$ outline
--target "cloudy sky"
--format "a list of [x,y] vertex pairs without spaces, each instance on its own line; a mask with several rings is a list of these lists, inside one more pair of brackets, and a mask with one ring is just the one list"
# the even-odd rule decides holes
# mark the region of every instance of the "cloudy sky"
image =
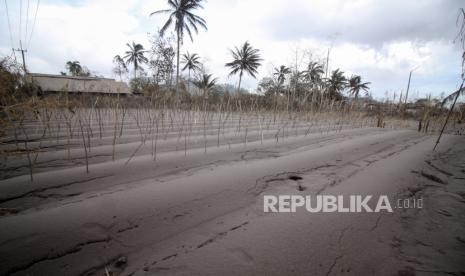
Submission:
[[[224,64],[230,61],[229,49],[248,41],[260,51],[264,60],[257,79],[270,75],[272,68],[281,65],[297,66],[303,69],[310,59],[324,59],[330,47],[330,69],[341,68],[347,75],[358,74],[366,81],[370,81],[373,96],[380,98],[397,94],[406,89],[409,71],[416,68],[412,78],[411,98],[430,94],[438,96],[443,92],[448,93],[458,86],[461,65],[459,45],[453,43],[457,31],[456,22],[459,8],[465,7],[464,2],[453,0],[420,0],[416,1],[394,0],[333,0],[209,0],[204,4],[205,8],[197,13],[207,21],[208,31],[201,31],[194,39],[194,44],[186,39],[181,52],[195,52],[200,55],[208,70],[222,82],[236,84],[237,77],[229,77]],[[18,47],[20,38],[27,49],[27,64],[31,72],[58,73],[64,69],[67,60],[78,60],[92,71],[108,77],[114,77],[111,72],[113,55],[125,53],[127,42],[135,41],[149,48],[149,35],[155,33],[168,18],[163,15],[149,17],[150,12],[167,8],[166,0],[41,0],[35,26],[33,22],[38,0],[7,0],[11,31],[10,37],[5,1],[0,4],[0,56],[12,55],[11,47]],[[246,76],[244,80],[244,87],[254,90],[258,81]]]

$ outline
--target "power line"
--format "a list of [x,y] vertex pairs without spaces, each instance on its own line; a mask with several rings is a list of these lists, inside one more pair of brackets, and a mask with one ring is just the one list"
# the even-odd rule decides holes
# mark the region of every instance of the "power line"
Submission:
[[9,15],[8,8],[7,0],[4,0],[4,3],[5,5],[7,18],[9,31],[11,47],[14,48],[12,33],[10,21]]
[[27,43],[27,47],[29,47],[35,27],[36,23],[37,15],[40,3],[40,0],[37,0],[36,10],[35,12],[34,19],[30,35],[29,41]]
[[28,28],[29,16],[29,12],[30,0],[28,0],[27,5],[26,20],[25,35],[24,41],[27,41],[28,33]]
[[22,31],[22,0],[20,0],[20,8],[19,23],[19,38],[21,41]]

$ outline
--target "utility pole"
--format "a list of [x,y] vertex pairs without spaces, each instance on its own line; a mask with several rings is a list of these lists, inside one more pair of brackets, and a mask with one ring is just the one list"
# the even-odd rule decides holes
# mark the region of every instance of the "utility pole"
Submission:
[[411,78],[413,70],[411,70],[409,75],[408,84],[406,92],[404,104],[407,104],[408,96],[409,89],[411,80]]
[[[24,83],[27,83],[27,70],[26,66],[25,55],[24,53],[28,51],[22,47],[22,42],[20,39],[20,48],[18,49],[13,49],[13,51],[16,51],[21,52],[23,67],[24,73],[23,80],[24,78]],[[34,89],[32,89],[33,96],[32,98],[34,102],[37,95],[37,91]]]
[[410,71],[409,76],[408,84],[406,92],[404,104],[407,104],[408,96],[409,89],[411,80],[412,73],[420,67],[418,66],[416,67]]
[[20,39],[20,48],[18,49],[12,49],[15,51],[21,52],[23,65],[23,68],[25,75],[27,72],[25,58],[25,57],[24,53],[28,51],[22,48],[22,43]]

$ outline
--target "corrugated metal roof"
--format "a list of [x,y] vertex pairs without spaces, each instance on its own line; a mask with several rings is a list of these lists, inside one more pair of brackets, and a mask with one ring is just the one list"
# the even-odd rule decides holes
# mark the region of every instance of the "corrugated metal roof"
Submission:
[[32,73],[27,75],[30,81],[37,85],[45,92],[63,92],[86,93],[95,93],[118,94],[131,94],[129,88],[126,83],[118,82],[113,79],[107,78],[65,76],[61,75],[41,74],[36,74]]
[[57,78],[68,79],[87,80],[100,80],[98,79],[105,80],[110,80],[117,81],[114,79],[110,78],[94,77],[78,76],[60,75],[49,74],[35,73],[29,73],[26,75],[34,77],[44,77]]

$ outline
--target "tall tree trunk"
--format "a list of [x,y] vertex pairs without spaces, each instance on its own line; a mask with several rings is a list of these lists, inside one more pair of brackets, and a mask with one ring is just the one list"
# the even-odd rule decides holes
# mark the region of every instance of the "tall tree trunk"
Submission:
[[290,94],[291,92],[290,83],[287,91],[287,110],[289,114],[290,99]]
[[[325,79],[328,79],[329,67],[329,57],[331,48],[332,47],[328,48],[326,62],[325,75]],[[322,105],[324,104],[326,99],[331,97],[329,97],[330,91],[329,93],[329,88],[330,87],[326,86],[323,92],[322,102],[321,100]]]
[[179,89],[178,91],[179,85],[179,72],[180,54],[180,34],[178,29],[177,34],[177,66],[176,71],[177,69],[176,80],[176,94],[179,94]]
[[[239,78],[238,89],[237,94],[239,95],[237,95],[239,98],[239,104],[241,107],[241,101],[240,92],[241,84],[242,76],[242,72],[241,70]],[[240,128],[240,124],[239,122],[239,126]]]
[[189,68],[188,73],[188,78],[187,82],[188,86],[188,91],[190,94],[190,71],[191,71]]
[[238,96],[240,94],[241,82],[242,76],[242,72],[241,70],[239,78],[238,91]]
[[274,115],[274,121],[276,118],[276,113],[278,104],[279,94],[279,89],[276,89],[275,96],[275,100]]

